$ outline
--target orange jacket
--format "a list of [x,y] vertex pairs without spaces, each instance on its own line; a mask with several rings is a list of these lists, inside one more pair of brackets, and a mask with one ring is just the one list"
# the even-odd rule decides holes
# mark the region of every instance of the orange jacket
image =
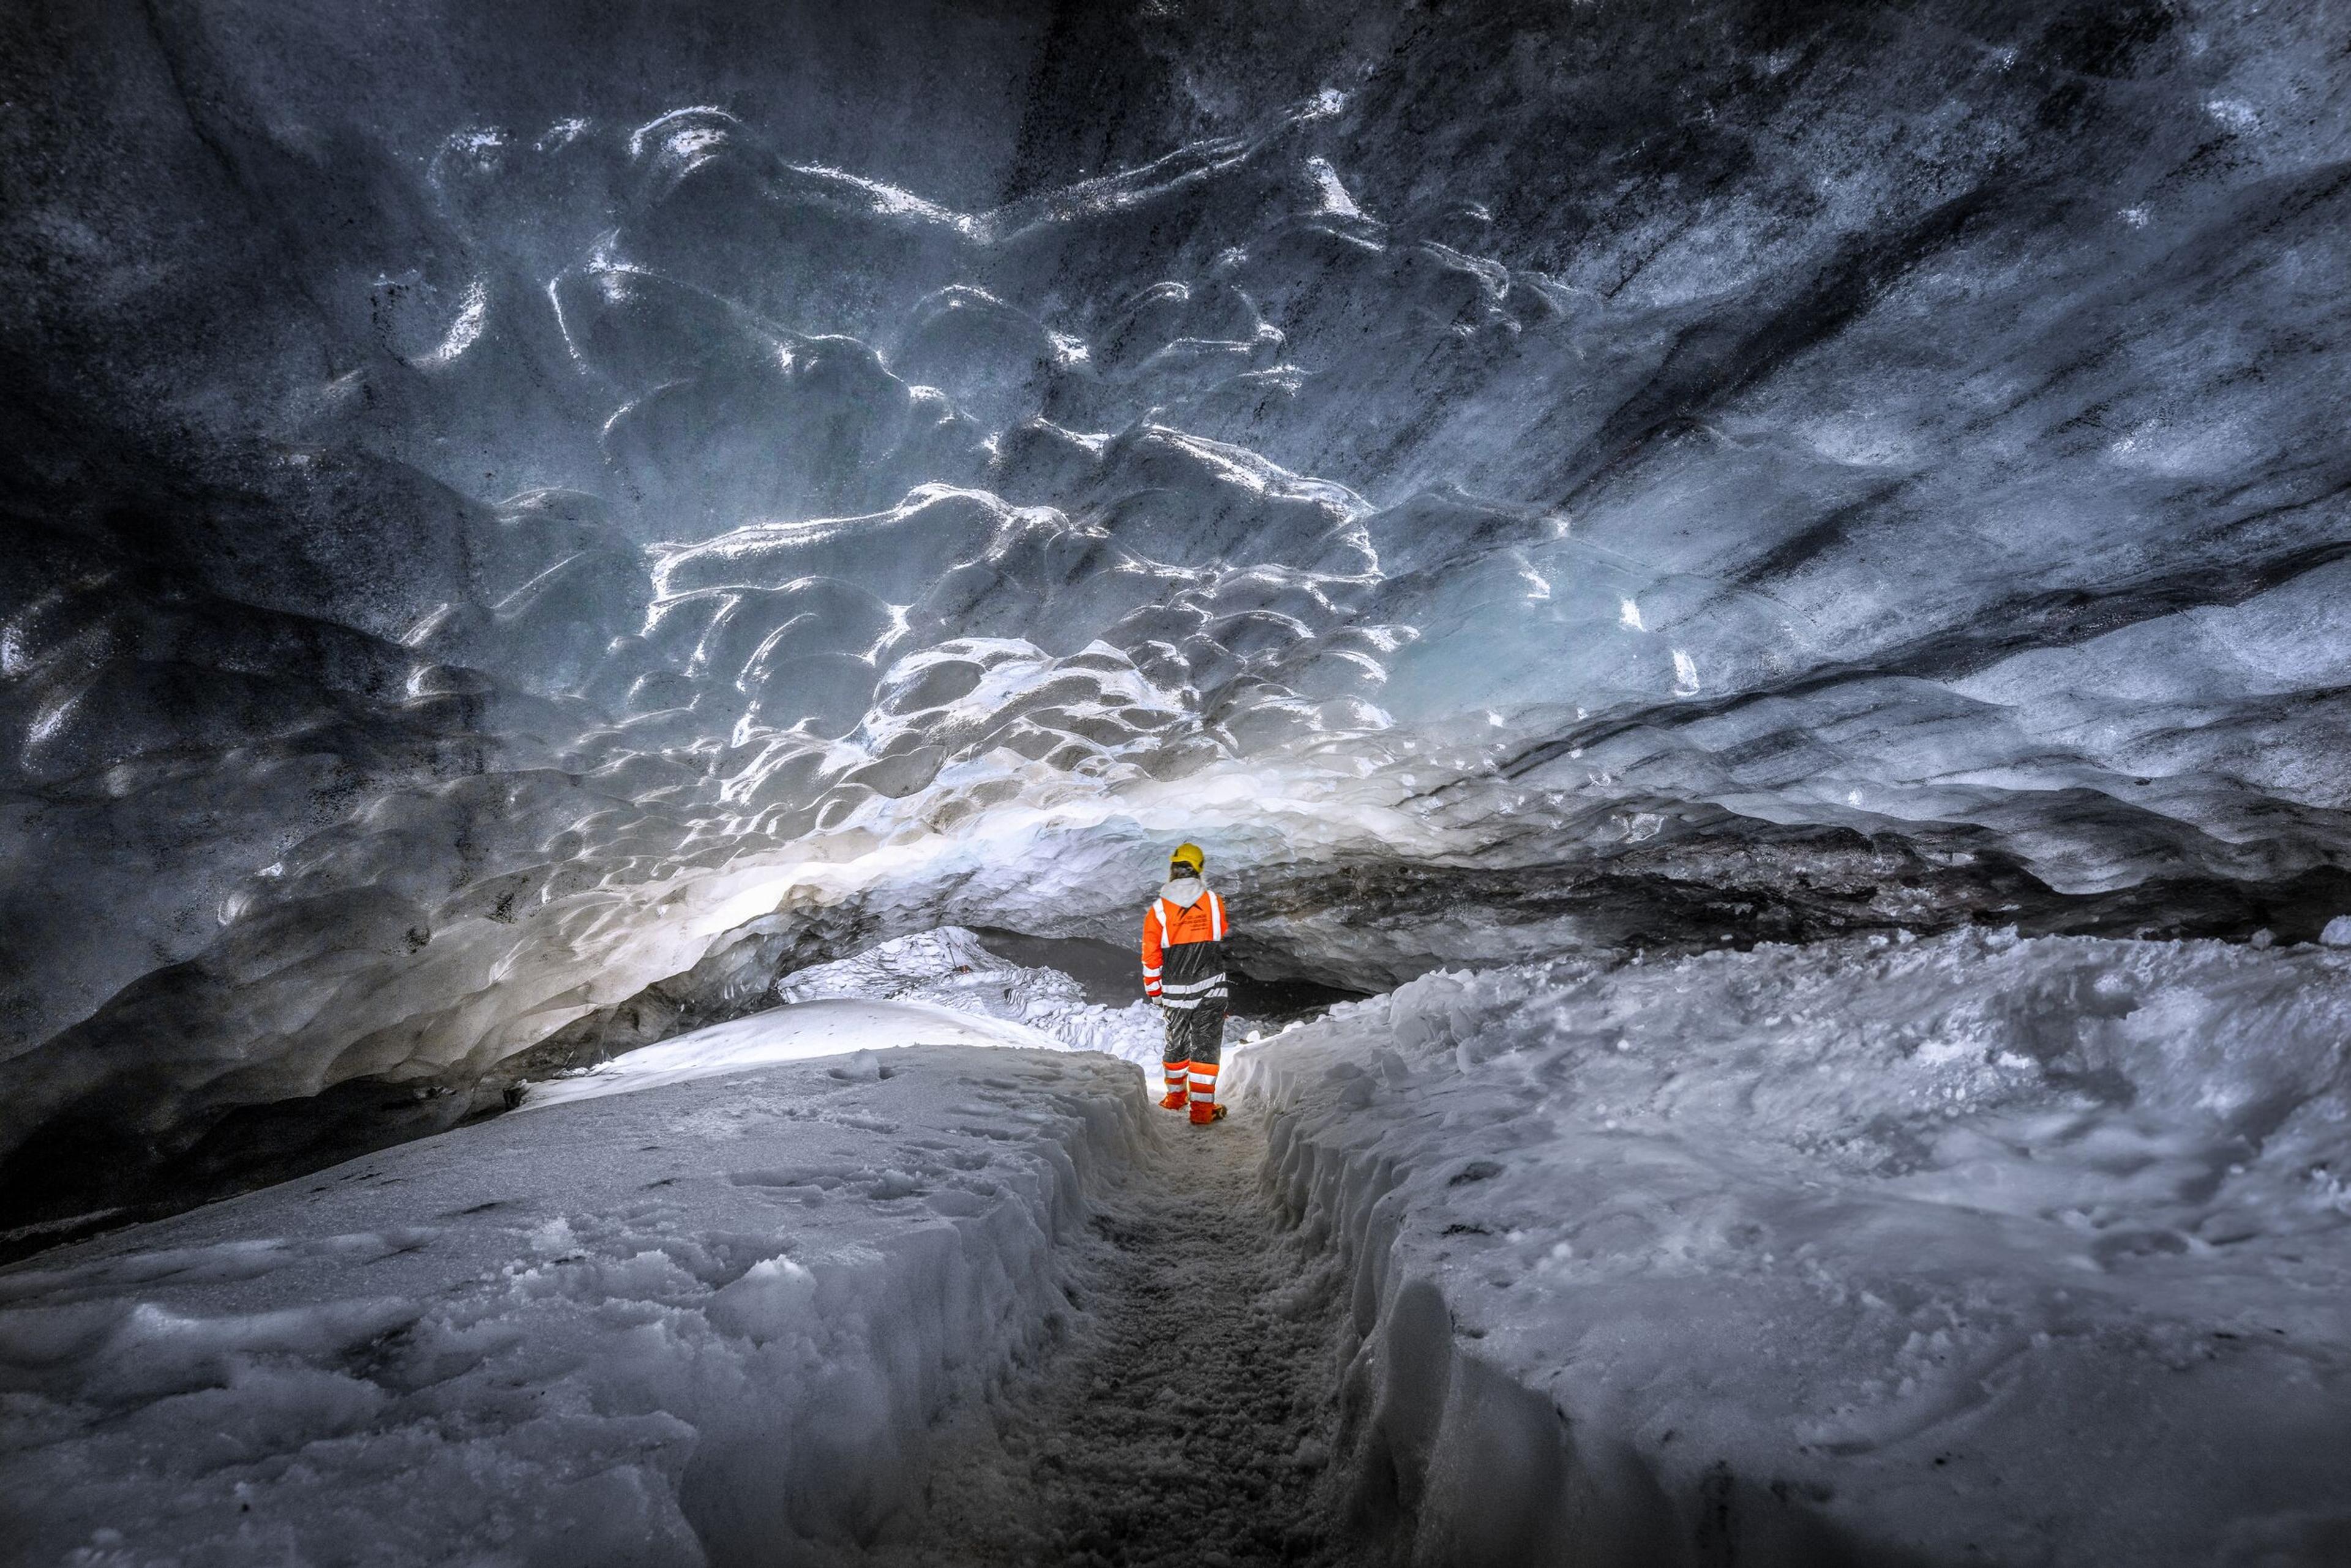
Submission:
[[1163,978],[1187,993],[1213,976],[1216,995],[1222,995],[1222,964],[1219,946],[1231,927],[1220,895],[1201,887],[1189,903],[1179,902],[1182,894],[1198,885],[1186,880],[1184,883],[1172,883],[1144,913],[1142,936],[1142,961],[1146,996],[1163,998]]

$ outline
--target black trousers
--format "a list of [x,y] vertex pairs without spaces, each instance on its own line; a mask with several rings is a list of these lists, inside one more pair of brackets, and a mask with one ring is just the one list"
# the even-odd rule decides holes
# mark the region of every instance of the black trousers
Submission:
[[1205,1001],[1191,1009],[1166,1009],[1164,1061],[1214,1064],[1219,1063],[1227,1009],[1221,1002]]

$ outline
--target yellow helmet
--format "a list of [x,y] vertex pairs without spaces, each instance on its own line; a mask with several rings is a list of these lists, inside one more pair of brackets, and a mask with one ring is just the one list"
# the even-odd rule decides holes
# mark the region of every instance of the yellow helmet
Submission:
[[1205,872],[1205,855],[1196,844],[1186,842],[1175,849],[1170,857],[1170,872],[1187,866],[1191,874],[1196,878]]

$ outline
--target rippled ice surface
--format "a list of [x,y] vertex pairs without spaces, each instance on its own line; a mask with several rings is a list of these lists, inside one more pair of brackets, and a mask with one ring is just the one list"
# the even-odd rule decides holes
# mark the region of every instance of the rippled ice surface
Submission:
[[[1120,939],[1173,834],[1199,840],[1244,914],[1242,957],[1264,970],[1373,989],[1443,963],[1993,919],[2037,928],[2309,936],[2345,904],[2343,296],[2342,76],[2321,19],[2242,5],[2098,15],[1959,6],[1850,21],[1721,5],[1671,26],[1640,7],[1491,7],[1460,23],[1352,6],[1272,29],[1258,16],[1149,6],[1074,40],[941,11],[876,44],[816,17],[785,64],[723,46],[735,22],[550,41],[530,25],[185,16],[90,50],[41,34],[27,92],[45,181],[12,211],[8,342],[28,386],[8,505],[31,520],[0,595],[8,878],[0,1134],[16,1220],[51,1221],[215,1180],[252,1146],[447,1124],[522,1053],[656,1003],[681,1022],[755,1004],[782,970],[949,923]],[[1081,57],[1121,89],[1111,117],[1055,75]]]

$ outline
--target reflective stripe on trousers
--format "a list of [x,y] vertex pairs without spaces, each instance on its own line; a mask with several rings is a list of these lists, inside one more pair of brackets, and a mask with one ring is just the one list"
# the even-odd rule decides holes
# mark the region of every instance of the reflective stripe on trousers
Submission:
[[1186,981],[1163,983],[1158,995],[1163,1004],[1171,1009],[1181,1010],[1209,1003],[1221,1008],[1227,1004],[1228,997],[1226,974],[1219,971]]
[[1186,1008],[1169,1007],[1166,1011],[1164,1058],[1166,1062],[1186,1061],[1212,1067],[1219,1061],[1227,1010],[1221,1000],[1201,1001]]

